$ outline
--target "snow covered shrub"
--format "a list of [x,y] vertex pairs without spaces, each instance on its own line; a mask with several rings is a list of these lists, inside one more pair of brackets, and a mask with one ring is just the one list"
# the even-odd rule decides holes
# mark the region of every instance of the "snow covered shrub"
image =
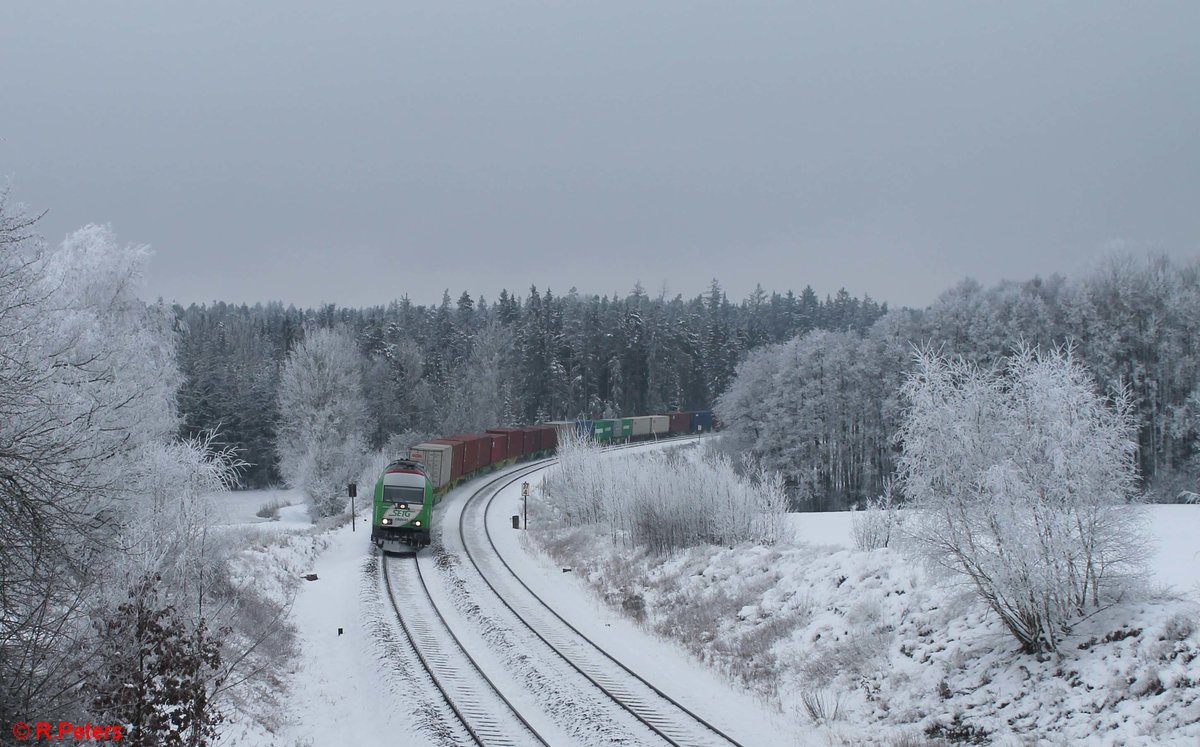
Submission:
[[260,518],[269,519],[273,521],[279,521],[279,510],[288,505],[282,500],[277,498],[271,500],[264,504],[257,510],[255,515]]
[[549,473],[543,486],[550,506],[567,526],[606,524],[612,538],[657,552],[709,543],[729,545],[748,541],[771,544],[779,538],[786,501],[782,476],[759,467],[751,468],[749,479],[737,476],[731,459],[722,455],[702,460],[693,459],[693,454],[665,454],[657,452],[633,458],[603,453],[592,442],[568,441],[559,444],[559,462]]
[[868,551],[888,547],[899,530],[901,517],[892,492],[892,483],[885,483],[885,490],[883,495],[868,500],[865,510],[854,512],[851,518],[851,534],[856,548],[863,551]]
[[909,406],[899,434],[903,449],[899,471],[904,495],[918,509],[911,528],[918,550],[932,563],[967,576],[981,598],[1029,653],[1054,649],[1068,631],[1071,620],[1122,595],[1143,561],[1142,514],[1135,505],[1134,428],[1128,395],[1122,391],[1107,399],[1098,394],[1090,377],[1073,359],[1071,349],[1043,353],[1020,347],[998,371],[924,352],[917,355],[917,369],[903,388]]
[[288,485],[305,492],[313,519],[341,513],[347,505],[346,485],[358,477],[363,464],[367,415],[359,369],[360,354],[353,338],[347,331],[314,328],[289,354],[281,374],[278,395],[279,424],[276,447],[282,473]]

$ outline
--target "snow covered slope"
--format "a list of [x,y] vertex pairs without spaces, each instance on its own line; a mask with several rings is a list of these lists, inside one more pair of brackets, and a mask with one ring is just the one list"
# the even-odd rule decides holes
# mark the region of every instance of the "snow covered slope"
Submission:
[[542,534],[556,565],[570,565],[612,609],[617,609],[778,706],[792,721],[821,730],[819,741],[835,744],[891,744],[931,739],[1098,744],[1196,744],[1200,739],[1200,555],[1200,506],[1153,506],[1151,527],[1159,543],[1153,556],[1154,592],[1144,601],[1103,610],[1078,624],[1059,657],[1018,654],[1015,641],[966,589],[929,576],[893,548],[864,553],[851,548],[849,513],[790,515],[795,541],[774,547],[696,548],[667,557],[646,557],[611,545],[607,537],[579,531]]

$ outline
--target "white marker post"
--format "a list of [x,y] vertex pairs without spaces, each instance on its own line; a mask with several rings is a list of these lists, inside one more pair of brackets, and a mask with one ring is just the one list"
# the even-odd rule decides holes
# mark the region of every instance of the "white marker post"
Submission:
[[523,521],[524,527],[527,531],[527,505],[530,487],[529,483],[526,480],[522,485],[523,507]]

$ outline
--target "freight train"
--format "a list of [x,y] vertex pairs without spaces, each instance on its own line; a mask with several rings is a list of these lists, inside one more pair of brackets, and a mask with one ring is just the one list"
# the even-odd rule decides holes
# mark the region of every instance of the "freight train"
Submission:
[[385,551],[415,550],[430,543],[433,518],[432,509],[445,493],[464,480],[524,460],[532,460],[553,455],[560,440],[574,437],[592,440],[600,444],[623,443],[712,431],[714,423],[711,411],[691,411],[612,419],[558,421],[524,427],[494,428],[481,433],[454,435],[413,446],[405,457],[392,461],[380,476],[374,490],[371,541]]

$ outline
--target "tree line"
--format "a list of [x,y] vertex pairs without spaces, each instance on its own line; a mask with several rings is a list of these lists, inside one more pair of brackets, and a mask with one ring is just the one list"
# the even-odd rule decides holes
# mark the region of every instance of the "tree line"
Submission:
[[220,303],[174,307],[179,362],[184,378],[178,394],[184,436],[212,429],[250,465],[241,476],[243,486],[260,487],[280,483],[278,394],[287,356],[312,330],[337,328],[350,334],[357,346],[352,366],[357,370],[365,409],[364,444],[375,451],[400,434],[441,434],[563,418],[613,416],[682,409],[708,409],[728,384],[739,361],[751,350],[816,330],[863,335],[888,309],[867,296],[857,299],[844,290],[821,300],[810,286],[800,292],[768,293],[759,287],[740,303],[731,302],[716,279],[705,292],[694,297],[649,295],[639,284],[627,295],[559,294],[533,287],[524,298],[503,290],[492,303],[463,291],[454,303],[446,290],[439,305],[415,305],[407,296],[386,305],[357,309],[328,305],[310,310],[276,303],[236,305]]
[[1113,257],[1075,281],[1059,276],[1004,282],[988,287],[968,278],[946,291],[926,310],[890,309],[865,329],[813,330],[748,353],[714,409],[726,426],[729,448],[753,451],[770,467],[785,473],[799,505],[820,510],[838,510],[885,491],[895,471],[900,448],[896,436],[904,412],[900,389],[914,368],[918,350],[930,350],[988,368],[1024,345],[1045,351],[1069,345],[1102,394],[1128,387],[1136,433],[1136,462],[1142,486],[1160,501],[1196,493],[1200,459],[1200,260],[1177,263],[1165,257]]

